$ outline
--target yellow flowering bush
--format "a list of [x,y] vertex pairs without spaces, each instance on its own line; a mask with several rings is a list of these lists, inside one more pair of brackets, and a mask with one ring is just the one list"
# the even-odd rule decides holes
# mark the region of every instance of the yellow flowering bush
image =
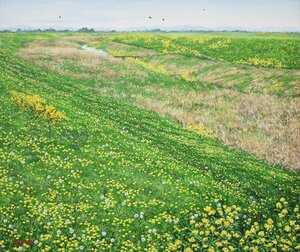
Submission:
[[65,114],[64,112],[56,111],[55,107],[50,105],[46,105],[46,100],[37,95],[27,95],[13,90],[9,92],[13,95],[12,96],[13,101],[17,104],[17,106],[23,110],[28,110],[33,111],[36,117],[41,118],[51,123],[59,122],[65,120],[69,120],[69,119]]

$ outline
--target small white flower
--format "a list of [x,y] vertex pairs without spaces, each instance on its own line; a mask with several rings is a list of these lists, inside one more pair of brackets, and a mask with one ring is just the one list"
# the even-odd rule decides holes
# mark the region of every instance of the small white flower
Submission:
[[61,234],[61,230],[57,230],[57,234],[60,235]]
[[148,233],[150,234],[154,231],[152,229],[148,229]]
[[130,194],[127,192],[123,194],[125,195],[123,196],[127,196],[126,197]]
[[96,243],[100,243],[100,240],[98,239],[97,238]]
[[38,209],[41,209],[42,207],[42,205],[38,205]]
[[178,224],[178,220],[174,220],[174,224]]
[[138,218],[140,216],[138,214],[134,214],[134,218]]
[[125,200],[124,202],[123,200],[122,205],[125,206],[126,204]]
[[75,238],[76,236],[75,232],[72,236]]
[[24,181],[21,181],[19,182],[21,186],[22,185],[24,184]]
[[169,219],[169,223],[172,223],[172,219]]
[[13,177],[9,177],[9,181],[12,181],[13,179]]
[[6,219],[3,220],[5,224],[6,223],[9,221]]
[[72,169],[71,172],[72,173],[76,172]]
[[100,195],[100,199],[104,199],[106,197],[104,195]]
[[59,179],[59,183],[62,183],[64,181],[61,179]]
[[191,216],[191,220],[194,220],[195,218],[195,216]]
[[72,234],[74,233],[74,229],[71,228],[69,231],[71,235]]
[[37,244],[38,242],[38,240],[34,240],[34,244]]
[[44,152],[46,153],[43,155],[48,156],[48,152]]
[[107,233],[103,231],[101,234],[103,235],[101,236],[106,236]]
[[111,243],[114,243],[115,241],[114,237],[113,239],[112,237],[110,240]]
[[51,175],[49,175],[48,174],[47,179],[51,179]]
[[82,186],[78,186],[78,189],[81,190],[82,188]]
[[51,222],[47,222],[47,226],[50,226],[51,224]]
[[17,233],[17,229],[12,230],[15,232],[13,233]]
[[79,249],[82,250],[84,249],[84,246],[80,246]]
[[153,229],[152,232],[155,233],[156,233],[156,229]]
[[144,215],[141,214],[140,217],[142,220],[144,217]]
[[141,239],[142,242],[145,242],[146,240],[143,236]]

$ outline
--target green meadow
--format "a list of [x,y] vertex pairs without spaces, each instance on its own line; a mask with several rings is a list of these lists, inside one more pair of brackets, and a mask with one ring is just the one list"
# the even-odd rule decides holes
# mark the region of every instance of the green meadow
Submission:
[[[188,33],[173,34],[65,33],[0,33],[0,247],[0,251],[246,251],[296,251],[300,249],[299,242],[300,217],[299,208],[300,182],[299,171],[299,95],[300,67],[299,62],[300,38],[298,34]],[[84,50],[81,45],[104,50],[109,56]]]

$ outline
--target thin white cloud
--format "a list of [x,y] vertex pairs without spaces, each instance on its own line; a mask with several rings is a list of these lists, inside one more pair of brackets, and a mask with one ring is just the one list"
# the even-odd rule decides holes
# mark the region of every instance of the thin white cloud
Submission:
[[[79,0],[9,0],[11,1],[0,0],[0,29],[24,27],[33,28],[47,28],[52,27],[61,29],[68,28],[77,29],[84,26],[94,27],[99,30],[105,29],[158,28],[168,29],[179,27],[197,27],[209,29],[218,28],[224,28],[259,29],[261,30],[269,28],[290,31],[288,30],[300,31],[300,1],[296,0],[206,0],[199,1],[193,0],[180,1],[178,0],[147,0],[143,1],[139,0],[87,0],[83,1]],[[147,16],[154,17],[150,20]],[[164,23],[161,18],[165,19]]]

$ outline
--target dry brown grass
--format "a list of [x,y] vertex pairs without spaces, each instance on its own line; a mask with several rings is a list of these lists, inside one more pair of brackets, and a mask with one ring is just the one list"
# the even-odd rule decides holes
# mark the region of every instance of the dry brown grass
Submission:
[[242,94],[236,91],[223,89],[215,91],[197,92],[191,91],[189,92],[176,89],[165,88],[145,87],[141,93],[153,94],[150,98],[139,94],[133,94],[135,104],[146,109],[151,110],[172,118],[183,124],[199,124],[204,125],[215,132],[224,142],[233,147],[241,148],[250,152],[273,163],[279,163],[296,169],[300,169],[300,159],[299,155],[300,151],[300,103],[299,99],[291,98],[281,98],[274,96],[259,94]]
[[[111,57],[112,58],[103,57],[100,55],[91,53],[80,49],[80,44],[71,41],[83,41],[84,39],[80,36],[76,36],[74,37],[68,37],[55,41],[41,41],[28,44],[28,45],[20,50],[17,54],[20,57],[39,65],[60,73],[82,78],[119,79],[121,79],[129,74],[127,73],[138,74],[141,78],[147,74],[142,71],[136,71],[130,64],[124,63],[123,60]],[[76,68],[68,68],[68,64],[71,65],[76,66]],[[94,40],[85,38],[87,43]],[[120,72],[120,66],[122,67]]]

